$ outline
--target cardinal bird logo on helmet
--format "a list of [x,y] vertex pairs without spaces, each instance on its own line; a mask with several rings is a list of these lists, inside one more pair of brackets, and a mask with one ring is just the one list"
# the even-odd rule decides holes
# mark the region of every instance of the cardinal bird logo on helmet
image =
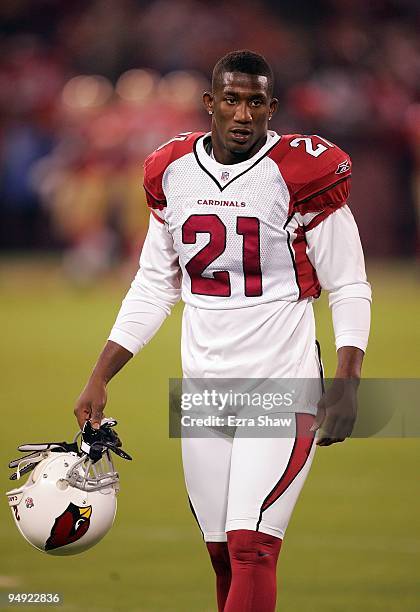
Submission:
[[92,511],[92,506],[80,507],[72,503],[70,503],[64,512],[56,518],[49,537],[46,542],[45,547],[46,551],[58,548],[79,540],[88,530],[90,525],[90,519]]

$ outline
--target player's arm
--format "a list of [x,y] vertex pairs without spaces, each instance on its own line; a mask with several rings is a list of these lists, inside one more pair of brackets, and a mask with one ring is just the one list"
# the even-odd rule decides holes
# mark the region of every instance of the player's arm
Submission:
[[82,428],[86,420],[91,420],[92,424],[96,429],[100,425],[107,399],[107,393],[106,388],[107,384],[120,369],[133,357],[133,353],[118,344],[108,340],[98,359],[91,375],[85,387],[77,400],[74,412],[80,428]]
[[366,278],[363,252],[356,223],[348,206],[344,204],[307,232],[308,256],[315,268],[322,287],[329,292],[329,303],[331,307],[337,352],[337,366],[334,382],[319,404],[315,427],[322,427],[322,432],[317,441],[318,445],[325,446],[342,441],[351,434],[357,414],[357,389],[361,375],[362,363],[368,340],[370,321],[371,290]]
[[81,428],[89,418],[95,427],[99,427],[107,399],[106,385],[125,365],[155,334],[174,305],[180,298],[181,274],[178,262],[178,257],[174,249],[172,238],[163,222],[151,214],[149,229],[142,251],[139,269],[123,302],[107,342],[99,357],[91,375],[75,406],[74,413]]

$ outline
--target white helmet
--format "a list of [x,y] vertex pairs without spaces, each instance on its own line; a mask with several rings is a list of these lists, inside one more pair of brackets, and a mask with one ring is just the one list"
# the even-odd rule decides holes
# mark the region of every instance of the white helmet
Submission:
[[26,482],[20,487],[7,492],[8,499],[16,525],[23,536],[28,542],[39,550],[55,555],[69,555],[81,553],[96,544],[110,530],[115,517],[117,505],[116,497],[119,487],[119,477],[113,466],[110,449],[125,458],[132,459],[118,447],[119,441],[115,433],[110,428],[117,424],[115,420],[104,419],[99,430],[94,430],[88,421],[84,428],[80,452],[76,441],[72,443],[53,443],[21,445],[18,449],[22,451],[32,451],[29,455],[11,462],[8,466],[18,469],[11,479],[19,479],[24,472],[32,471]]

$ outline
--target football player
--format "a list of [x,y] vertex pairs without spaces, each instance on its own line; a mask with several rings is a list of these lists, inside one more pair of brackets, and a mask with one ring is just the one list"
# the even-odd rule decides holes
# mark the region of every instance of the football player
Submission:
[[280,135],[268,129],[279,102],[273,95],[273,71],[262,56],[249,51],[236,51],[220,59],[214,67],[211,92],[203,93],[204,105],[211,119],[210,133],[184,133],[158,148],[145,161],[144,187],[151,212],[148,234],[140,257],[140,268],[123,302],[110,336],[74,409],[80,426],[88,419],[97,427],[104,413],[107,383],[152,337],[181,295],[184,302],[182,333],[182,361],[184,378],[293,378],[320,379],[320,363],[316,343],[312,303],[324,287],[329,293],[337,350],[336,385],[332,385],[317,405],[307,405],[293,415],[293,436],[268,438],[208,434],[205,438],[184,437],[182,441],[183,466],[191,507],[203,534],[216,576],[218,610],[226,612],[273,612],[276,600],[276,565],[285,530],[311,465],[316,445],[327,446],[349,437],[356,417],[356,383],[342,389],[341,381],[358,381],[369,332],[371,293],[357,227],[346,201],[350,190],[351,164],[349,156],[336,145],[317,135]]

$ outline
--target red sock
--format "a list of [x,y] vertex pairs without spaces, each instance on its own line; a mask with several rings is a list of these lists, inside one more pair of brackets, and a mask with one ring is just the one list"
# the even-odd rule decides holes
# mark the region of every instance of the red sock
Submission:
[[225,607],[223,612],[274,612],[276,603],[276,565],[282,542],[282,539],[259,532],[248,530],[235,530],[227,533],[232,574],[232,578],[228,596]]
[[206,542],[207,548],[209,552],[212,565],[216,574],[216,586],[217,594],[218,612],[223,612],[225,604],[229,591],[231,580],[231,570],[229,554],[227,542]]

